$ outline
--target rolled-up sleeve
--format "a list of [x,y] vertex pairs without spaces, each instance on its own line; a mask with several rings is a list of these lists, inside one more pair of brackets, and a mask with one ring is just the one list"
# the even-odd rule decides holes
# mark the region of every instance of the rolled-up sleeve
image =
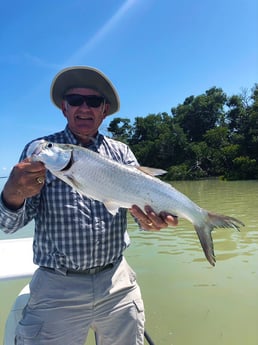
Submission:
[[[32,220],[35,215],[35,211],[39,203],[38,196],[26,199],[23,205],[19,209],[14,211],[7,208],[3,200],[2,192],[0,198],[0,229],[6,233],[13,233],[23,227]],[[27,144],[22,153],[19,161],[21,161],[26,157],[26,153],[28,145]]]
[[26,200],[22,207],[17,210],[13,211],[7,208],[4,203],[1,194],[0,203],[0,228],[6,233],[12,233],[17,231],[17,230],[25,225],[25,216]]

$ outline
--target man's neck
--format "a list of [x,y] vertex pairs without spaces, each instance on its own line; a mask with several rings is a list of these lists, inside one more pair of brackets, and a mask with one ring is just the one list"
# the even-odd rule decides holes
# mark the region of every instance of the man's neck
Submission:
[[84,147],[85,147],[89,146],[95,143],[96,141],[97,135],[98,133],[94,134],[96,135],[90,136],[86,136],[78,135],[74,133],[73,133],[76,138],[77,139],[79,144]]
[[88,146],[92,144],[97,136],[98,132],[97,132],[93,135],[82,135],[79,133],[72,132],[72,133],[77,140],[79,144],[81,144],[83,146]]

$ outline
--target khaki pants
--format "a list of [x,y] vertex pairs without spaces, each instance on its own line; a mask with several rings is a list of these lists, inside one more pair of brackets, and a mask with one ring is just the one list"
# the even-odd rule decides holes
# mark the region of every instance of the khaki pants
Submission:
[[28,303],[23,312],[23,317],[16,328],[16,345],[84,345],[89,329],[95,330],[97,345],[144,345],[144,310],[140,290],[136,282],[135,274],[124,258],[112,268],[93,275],[86,274],[66,275],[56,272],[38,268],[33,277],[30,286],[31,293]]

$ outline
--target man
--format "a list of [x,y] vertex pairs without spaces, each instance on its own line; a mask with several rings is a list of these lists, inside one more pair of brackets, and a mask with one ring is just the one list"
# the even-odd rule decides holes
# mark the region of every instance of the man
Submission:
[[[83,345],[90,327],[94,329],[98,345],[144,345],[144,310],[140,290],[136,282],[135,274],[126,262],[123,253],[129,242],[126,230],[126,210],[121,208],[115,216],[110,215],[103,204],[80,195],[74,191],[66,184],[54,176],[39,162],[32,162],[26,157],[27,145],[22,153],[20,162],[13,169],[1,195],[0,208],[0,227],[7,233],[16,231],[34,218],[35,228],[33,249],[34,253],[34,263],[40,267],[35,273],[30,284],[30,297],[16,330],[16,344],[51,345]],[[111,81],[100,71],[90,67],[73,67],[62,70],[54,79],[51,86],[51,98],[55,105],[60,108],[67,120],[67,127],[62,131],[43,138],[53,142],[81,145],[124,164],[137,165],[137,159],[126,145],[99,134],[98,130],[105,117],[119,111],[119,97]],[[147,205],[144,211],[133,205],[130,212],[138,221],[141,227],[146,230],[159,230],[170,225],[177,225],[177,220],[164,212],[158,215]]]

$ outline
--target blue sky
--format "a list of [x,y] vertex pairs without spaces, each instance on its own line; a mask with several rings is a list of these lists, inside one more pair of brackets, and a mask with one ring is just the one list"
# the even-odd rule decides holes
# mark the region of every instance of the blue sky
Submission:
[[49,96],[49,88],[54,75],[62,68],[73,65],[87,65],[99,68],[111,79],[117,88],[121,99],[121,112],[107,118],[101,127],[105,134],[109,121],[118,116],[133,119],[137,116],[145,116],[151,113],[168,112],[191,95],[199,95],[214,86],[222,88],[228,95],[241,93],[242,88],[251,89],[258,80],[258,9],[257,0],[127,0],[46,0],[42,1],[28,0],[1,1],[0,8],[0,40],[1,48],[0,59],[1,91],[0,124],[1,131],[0,148],[0,176],[8,174],[12,166],[16,163],[25,144],[34,138],[60,130],[65,126],[65,120],[60,111],[51,102]]

